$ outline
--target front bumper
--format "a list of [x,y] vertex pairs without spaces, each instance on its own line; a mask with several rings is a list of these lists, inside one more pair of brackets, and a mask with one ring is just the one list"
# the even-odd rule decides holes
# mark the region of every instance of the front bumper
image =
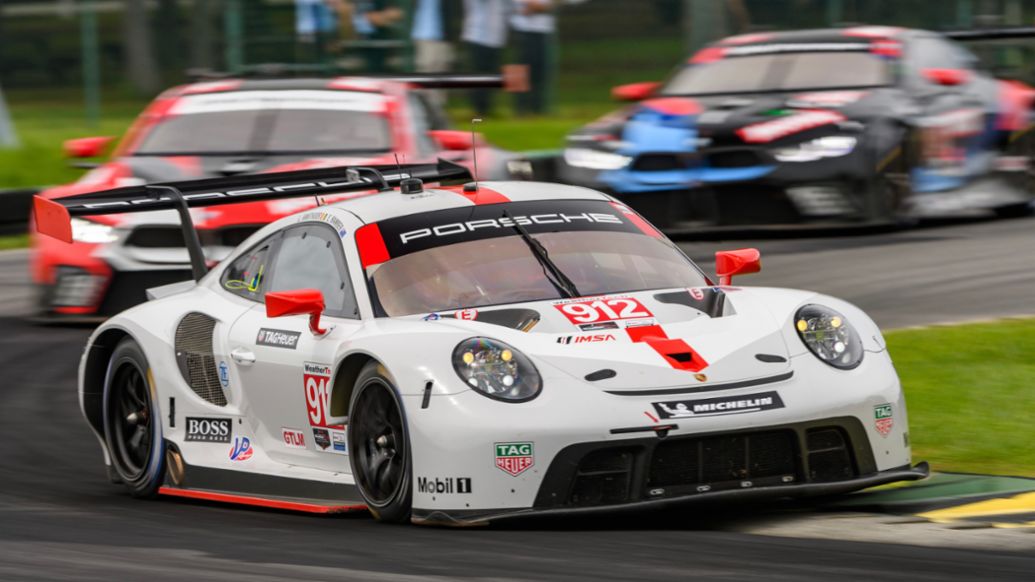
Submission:
[[706,434],[652,437],[575,444],[564,448],[554,457],[543,478],[532,507],[461,510],[414,509],[413,522],[425,524],[476,525],[529,516],[563,516],[602,512],[633,512],[680,507],[697,503],[716,503],[836,495],[886,483],[925,478],[929,473],[926,463],[879,471],[863,424],[856,417],[839,417],[792,424]]

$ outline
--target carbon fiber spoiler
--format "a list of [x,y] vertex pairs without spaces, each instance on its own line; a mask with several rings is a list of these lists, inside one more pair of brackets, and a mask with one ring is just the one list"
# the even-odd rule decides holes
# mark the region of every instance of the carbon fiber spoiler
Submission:
[[1003,40],[1025,38],[1035,38],[1035,27],[1008,27],[1006,28],[996,28],[964,30],[943,32],[942,34],[948,38],[959,41]]
[[370,190],[390,191],[404,179],[417,178],[427,182],[450,182],[468,180],[471,174],[463,166],[441,159],[436,164],[412,164],[373,166],[351,166],[151,184],[118,188],[54,199],[33,196],[33,212],[38,232],[70,244],[72,240],[71,218],[75,216],[114,214],[160,210],[176,210],[179,214],[184,236],[190,256],[195,279],[199,279],[207,271],[201,246],[189,212],[189,208],[308,196],[319,196]]

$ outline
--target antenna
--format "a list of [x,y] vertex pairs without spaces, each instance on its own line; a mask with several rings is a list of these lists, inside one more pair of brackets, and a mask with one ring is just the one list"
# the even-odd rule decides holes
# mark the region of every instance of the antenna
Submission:
[[471,142],[473,166],[473,174],[474,182],[465,184],[463,190],[466,192],[474,192],[478,190],[478,184],[479,178],[477,162],[477,146],[476,139],[475,124],[483,122],[481,118],[473,118],[471,121]]

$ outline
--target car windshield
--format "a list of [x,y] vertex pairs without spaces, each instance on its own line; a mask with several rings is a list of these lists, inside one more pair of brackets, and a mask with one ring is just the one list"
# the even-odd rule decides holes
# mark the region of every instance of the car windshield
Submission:
[[876,87],[890,84],[890,67],[885,59],[869,52],[857,51],[813,52],[751,55],[727,58],[710,63],[687,66],[675,74],[660,92],[665,95],[694,95],[778,91],[812,90],[851,87]]
[[[372,290],[383,314],[392,317],[476,307],[562,298],[562,292],[549,277],[547,270],[513,226],[503,218],[486,218],[484,213],[460,223],[446,222],[439,232],[452,232],[459,229],[459,224],[474,225],[476,229],[424,245],[420,249],[367,268]],[[530,219],[525,228],[545,249],[549,258],[583,296],[611,294],[654,289],[703,286],[708,284],[703,274],[666,238],[646,234],[631,224],[612,223],[607,225],[534,223]],[[514,208],[505,216],[524,224],[525,217],[547,221],[547,217],[592,215],[625,218],[606,202],[584,202],[595,209],[606,208],[610,213],[573,213],[568,209],[534,214]],[[382,222],[381,232],[387,237],[393,236]],[[427,230],[433,239],[436,227],[430,226]],[[418,228],[402,235],[424,232]],[[501,226],[487,226],[492,220]],[[604,230],[591,230],[595,226],[602,226]],[[411,238],[406,244],[419,242]]]
[[386,152],[391,149],[390,134],[386,117],[382,114],[384,97],[377,94],[325,90],[321,91],[244,91],[186,96],[178,100],[166,117],[147,134],[133,155],[249,155]]

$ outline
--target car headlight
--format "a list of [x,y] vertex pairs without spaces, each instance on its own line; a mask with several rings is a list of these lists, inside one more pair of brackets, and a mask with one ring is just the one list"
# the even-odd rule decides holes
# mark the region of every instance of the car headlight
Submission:
[[861,363],[864,352],[860,336],[840,313],[827,307],[812,304],[801,307],[797,312],[795,318],[795,327],[803,342],[818,359],[838,369],[853,369]]
[[97,244],[101,244],[113,242],[118,239],[112,226],[98,223],[78,218],[73,218],[70,220],[72,231],[72,237],[74,241]]
[[535,398],[541,390],[542,384],[541,377],[529,358],[505,343],[486,338],[471,338],[458,344],[454,350],[452,358],[453,367],[465,384],[488,397],[509,402],[523,402]]
[[564,159],[568,165],[575,167],[597,170],[613,170],[622,168],[628,165],[632,159],[628,156],[599,150],[584,148],[567,148],[564,152]]
[[852,152],[857,142],[857,138],[850,136],[827,136],[818,138],[792,146],[781,147],[774,149],[772,153],[777,160],[783,162],[803,162],[814,161],[825,158],[841,157]]

